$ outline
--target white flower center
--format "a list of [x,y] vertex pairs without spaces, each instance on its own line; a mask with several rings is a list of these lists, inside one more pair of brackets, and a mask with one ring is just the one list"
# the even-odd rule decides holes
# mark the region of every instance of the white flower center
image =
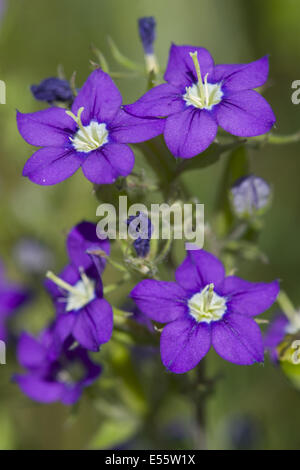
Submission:
[[223,94],[220,83],[213,84],[209,83],[208,84],[206,79],[203,85],[204,90],[204,94],[201,94],[200,91],[199,83],[194,84],[190,87],[186,87],[186,92],[183,96],[183,98],[188,105],[191,105],[197,108],[211,110],[213,106],[221,102]]
[[97,149],[108,142],[108,132],[105,123],[99,123],[93,120],[89,125],[79,129],[73,138],[70,138],[73,146],[78,152],[82,152],[87,153]]
[[195,294],[190,298],[188,302],[189,312],[192,317],[198,322],[202,322],[209,323],[220,320],[226,312],[226,298],[220,296],[214,292],[214,284],[209,284],[200,292]]
[[183,98],[189,106],[191,105],[197,108],[211,110],[213,106],[217,104],[221,101],[223,94],[221,87],[221,83],[212,84],[207,82],[208,74],[206,74],[203,83],[197,51],[189,53],[193,61],[198,81],[191,86],[186,88],[186,92],[183,96]]
[[76,123],[79,129],[73,137],[69,137],[71,142],[76,151],[86,153],[90,152],[99,148],[108,142],[108,136],[109,134],[105,123],[99,123],[96,121],[91,121],[89,125],[83,126],[81,119],[81,115],[84,109],[82,106],[78,111],[77,116],[70,111],[65,111]]
[[73,286],[75,290],[68,293],[66,309],[67,312],[74,310],[79,310],[84,307],[93,300],[96,298],[95,291],[95,282],[87,277],[85,279],[80,280]]
[[74,310],[79,310],[84,307],[89,303],[96,298],[95,285],[95,281],[87,276],[84,271],[83,268],[79,268],[81,279],[74,285],[72,285],[67,282],[54,274],[53,272],[49,271],[46,273],[46,277],[56,284],[59,287],[67,292],[66,298],[61,299],[66,302],[66,312]]

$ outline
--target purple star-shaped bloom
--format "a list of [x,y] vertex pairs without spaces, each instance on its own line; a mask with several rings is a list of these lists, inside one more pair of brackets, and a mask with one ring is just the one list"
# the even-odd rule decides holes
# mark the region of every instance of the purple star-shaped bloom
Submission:
[[189,251],[185,260],[175,272],[176,282],[171,282],[151,280],[143,280],[132,290],[131,295],[142,312],[154,321],[167,324],[162,331],[160,345],[162,361],[166,368],[175,373],[183,373],[193,369],[206,354],[212,345],[219,355],[226,360],[239,365],[248,365],[258,362],[262,362],[264,358],[264,352],[262,336],[259,327],[252,317],[263,312],[270,307],[277,297],[279,290],[279,285],[277,281],[269,283],[254,283],[243,280],[235,276],[225,277],[225,272],[222,263],[211,254],[203,250]]
[[67,338],[56,356],[49,355],[49,347],[52,342],[52,327],[42,333],[38,339],[37,339],[26,333],[21,334],[18,346],[17,355],[19,363],[27,370],[27,374],[16,374],[14,378],[23,393],[33,400],[44,403],[49,403],[59,401],[67,405],[75,403],[80,397],[84,388],[90,385],[97,379],[101,372],[101,367],[91,361],[86,350],[79,346],[73,348],[74,339],[71,337]]
[[54,353],[64,340],[71,334],[85,348],[92,351],[98,351],[101,344],[106,343],[111,337],[113,326],[113,314],[111,306],[103,297],[102,281],[100,275],[104,268],[102,259],[90,253],[100,250],[109,255],[109,242],[105,240],[98,240],[96,233],[96,225],[88,222],[82,222],[72,229],[67,238],[67,250],[71,262],[62,272],[59,277],[50,272],[46,283],[46,287],[52,297],[56,308],[57,316],[53,332],[54,339],[53,343]]
[[5,277],[4,270],[0,262],[0,340],[5,341],[7,337],[7,333],[5,325],[7,318],[12,314],[27,301],[29,297],[29,293],[27,290],[20,286],[7,280]]
[[90,75],[75,99],[70,111],[57,107],[52,107],[48,109],[28,114],[17,113],[17,120],[19,132],[28,143],[42,148],[36,151],[27,162],[22,173],[36,184],[45,185],[52,185],[60,182],[69,177],[81,167],[86,178],[97,184],[111,184],[120,176],[126,176],[132,171],[134,164],[134,154],[127,144],[142,142],[162,133],[164,124],[161,120],[136,118],[121,110],[122,98],[120,93],[109,75],[98,69]]
[[164,77],[167,83],[158,86],[150,90],[135,103],[125,106],[125,110],[132,115],[145,118],[156,117],[167,117],[164,133],[166,143],[171,152],[177,157],[190,158],[204,151],[214,140],[217,134],[218,125],[226,131],[236,136],[247,137],[255,136],[267,133],[275,123],[275,117],[271,108],[262,96],[252,89],[264,84],[268,76],[268,57],[264,57],[258,61],[247,64],[233,65],[215,65],[210,53],[204,48],[189,46],[177,46],[173,44],[170,49],[169,60]]

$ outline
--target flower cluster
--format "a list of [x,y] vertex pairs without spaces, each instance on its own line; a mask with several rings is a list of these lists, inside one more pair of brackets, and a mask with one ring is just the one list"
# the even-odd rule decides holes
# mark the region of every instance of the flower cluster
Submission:
[[[204,151],[216,139],[218,125],[231,134],[244,137],[255,136],[267,133],[275,123],[275,117],[271,108],[262,96],[252,89],[264,84],[268,76],[268,58],[264,57],[254,63],[237,65],[215,65],[213,59],[207,50],[200,47],[172,45],[164,78],[167,83],[154,87],[135,103],[122,107],[122,97],[109,75],[99,69],[94,71],[80,90],[73,103],[70,110],[55,107],[29,114],[16,113],[19,132],[29,144],[42,147],[33,154],[24,167],[23,175],[39,185],[50,185],[58,183],[69,177],[81,167],[86,178],[97,184],[111,184],[120,176],[126,176],[132,171],[134,164],[134,154],[127,144],[143,142],[163,133],[168,147],[175,157],[190,158]],[[65,84],[48,79],[33,90],[36,96],[49,102],[65,100]],[[140,24],[140,34],[148,53],[154,39],[154,25],[152,20],[144,19]]]
[[[113,184],[117,178],[128,176],[134,168],[135,156],[129,144],[141,143],[163,134],[167,146],[173,156],[188,159],[200,154],[215,141],[219,127],[231,134],[240,137],[258,136],[269,132],[275,122],[273,111],[263,97],[254,89],[263,85],[268,78],[268,58],[264,57],[250,64],[232,65],[216,65],[210,53],[204,47],[178,46],[172,44],[164,77],[165,83],[153,87],[134,103],[122,107],[122,96],[108,73],[99,68],[93,71],[76,95],[68,82],[50,78],[31,89],[35,97],[51,104],[49,108],[30,114],[16,113],[19,132],[29,144],[40,147],[25,164],[23,174],[36,184],[51,185],[61,182],[72,175],[81,167],[86,178],[96,185]],[[222,262],[209,252],[200,249],[188,251],[186,258],[175,273],[176,282],[145,278],[136,284],[130,295],[138,309],[132,317],[154,334],[161,329],[154,329],[152,321],[165,325],[160,336],[161,361],[168,370],[178,374],[184,373],[196,367],[212,346],[223,359],[239,365],[248,365],[264,361],[264,345],[260,329],[254,318],[269,308],[276,300],[279,290],[278,280],[268,283],[249,282],[233,275],[226,276]],[[97,379],[102,369],[90,360],[88,351],[98,352],[102,345],[111,339],[113,328],[113,308],[103,296],[102,275],[106,260],[110,255],[110,244],[108,240],[98,238],[95,224],[81,221],[67,236],[66,245],[69,263],[58,276],[51,271],[47,272],[46,288],[52,298],[56,316],[54,321],[36,338],[24,332],[19,341],[18,358],[27,373],[15,375],[15,379],[24,393],[34,400],[45,402],[59,401],[71,405],[79,398],[83,389]],[[269,204],[270,188],[262,178],[251,176],[239,180],[231,189],[232,206],[237,218],[248,219],[260,213]],[[152,224],[144,213],[128,218],[127,224],[137,235],[133,244],[137,257],[151,259],[151,246]],[[146,58],[146,68],[149,76],[158,76],[153,48],[155,37],[155,21],[152,17],[140,19],[139,30]],[[126,280],[130,277],[130,268],[121,266]],[[160,262],[167,254],[168,246],[160,257]],[[64,107],[52,106],[60,101]],[[159,153],[158,160],[160,164],[163,158]],[[120,265],[111,260],[113,266]]]
[[[87,350],[98,351],[101,345],[109,341],[112,334],[113,324],[113,314],[111,306],[103,297],[101,275],[105,267],[105,259],[95,253],[103,253],[108,255],[110,251],[109,241],[105,240],[99,240],[96,234],[96,225],[89,222],[82,222],[72,229],[67,237],[67,250],[70,262],[58,277],[51,272],[47,273],[46,287],[52,297],[56,313],[56,318],[52,325],[36,339],[25,333],[20,338],[18,358],[20,363],[29,371],[26,375],[17,375],[16,380],[25,394],[38,401],[54,401],[58,400],[68,404],[73,403],[79,397],[83,387],[89,385],[100,373],[100,368],[89,360]],[[79,364],[85,373],[79,377],[74,373],[74,365]]]

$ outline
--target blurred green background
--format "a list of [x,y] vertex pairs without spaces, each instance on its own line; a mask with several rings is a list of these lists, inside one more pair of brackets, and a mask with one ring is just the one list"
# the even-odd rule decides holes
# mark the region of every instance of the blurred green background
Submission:
[[[47,77],[56,75],[58,64],[63,65],[67,78],[76,70],[78,85],[82,83],[90,72],[89,60],[94,58],[90,48],[92,42],[104,53],[114,71],[121,69],[111,57],[106,37],[110,35],[128,57],[143,64],[143,54],[137,32],[137,19],[142,16],[154,15],[157,21],[156,52],[162,69],[166,62],[170,43],[200,45],[209,48],[217,63],[249,62],[269,53],[270,57],[270,85],[264,94],[277,115],[277,133],[295,133],[300,127],[300,107],[291,103],[291,83],[300,78],[300,57],[299,36],[300,4],[297,0],[85,0],[4,0],[0,29],[0,79],[5,81],[7,89],[6,105],[0,105],[1,135],[0,158],[0,253],[11,277],[35,288],[37,297],[14,322],[15,331],[26,329],[34,332],[42,328],[52,315],[51,303],[43,291],[41,279],[32,279],[18,268],[13,255],[15,245],[21,237],[32,237],[45,243],[54,254],[54,269],[59,270],[65,263],[64,236],[71,227],[82,219],[95,220],[96,203],[90,183],[79,173],[55,187],[39,187],[21,177],[22,167],[33,151],[19,136],[15,121],[16,110],[32,112],[44,106],[32,99],[29,87]],[[152,366],[147,355],[143,364],[133,362],[132,371],[127,369],[128,360],[126,348],[108,346],[106,354],[114,359],[125,382],[121,405],[112,409],[113,418],[103,412],[104,401],[87,393],[75,411],[59,405],[44,406],[31,403],[9,380],[16,367],[13,346],[6,366],[0,366],[0,448],[34,448],[38,449],[59,448],[113,447],[129,441],[128,447],[152,448],[167,447],[193,447],[193,406],[185,399],[176,377],[166,381],[165,372],[156,353],[155,384],[150,373],[141,385],[132,386],[142,369],[144,376]],[[212,352],[209,356],[207,368],[210,376],[220,376],[215,392],[208,400],[207,427],[207,444],[209,448],[251,447],[292,449],[300,447],[300,392],[294,390],[282,374],[268,362],[263,366],[240,367],[224,362]],[[273,207],[267,214],[260,245],[270,260],[270,264],[244,263],[239,272],[250,279],[267,280],[278,277],[296,305],[300,305],[300,249],[300,197],[299,184],[300,166],[299,143],[287,146],[267,146],[260,150],[251,152],[251,170],[271,183],[274,189]],[[222,169],[222,161],[209,168],[186,176],[189,185],[205,207],[205,217],[209,219]],[[126,103],[136,99],[145,91],[146,81],[142,78],[116,80]],[[156,397],[155,420],[149,411],[144,391],[146,380],[152,381],[149,386],[162,382],[158,389],[164,398]],[[99,394],[118,387],[113,375],[107,374]],[[166,390],[172,384],[174,392]],[[96,402],[96,413],[91,400]]]

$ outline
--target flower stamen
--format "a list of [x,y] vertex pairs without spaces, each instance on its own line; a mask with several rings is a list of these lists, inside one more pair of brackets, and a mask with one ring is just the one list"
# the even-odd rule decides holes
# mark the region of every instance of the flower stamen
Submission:
[[87,153],[97,149],[108,142],[108,132],[105,123],[99,123],[95,121],[91,121],[89,125],[84,126],[81,119],[82,112],[84,111],[84,107],[80,107],[78,110],[77,115],[70,111],[66,111],[67,115],[71,117],[76,123],[79,129],[74,137],[70,137],[70,140],[77,151]]
[[213,283],[206,285],[204,289],[200,292],[195,294],[190,298],[188,302],[189,312],[192,317],[198,322],[204,322],[208,323],[220,320],[226,311],[226,298],[219,296],[214,290],[214,284]]
[[95,282],[86,275],[83,268],[79,268],[80,272],[81,279],[74,285],[70,284],[54,274],[52,271],[48,271],[45,276],[68,293],[66,301],[66,312],[73,310],[79,310],[85,306],[95,298]]
[[221,83],[217,83],[213,84],[208,82],[208,72],[204,78],[204,82],[203,82],[197,51],[189,53],[192,59],[195,67],[197,78],[197,83],[195,83],[191,86],[186,88],[186,93],[182,96],[188,105],[192,105],[197,108],[211,110],[213,106],[217,104],[221,101],[223,94],[221,87]]

